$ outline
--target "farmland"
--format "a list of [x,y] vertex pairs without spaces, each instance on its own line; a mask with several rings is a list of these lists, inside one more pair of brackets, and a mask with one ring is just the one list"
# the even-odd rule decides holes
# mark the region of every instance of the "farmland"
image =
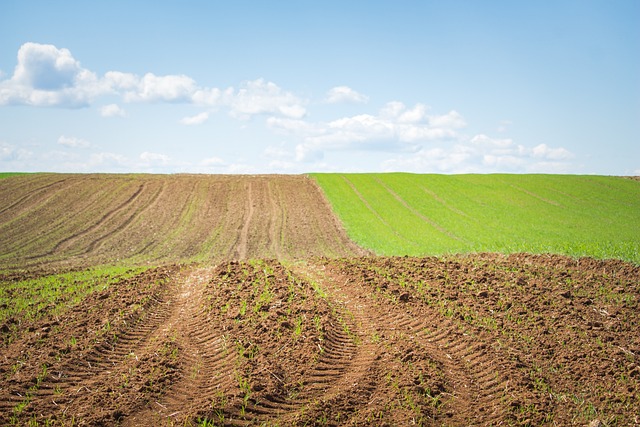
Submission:
[[616,257],[640,264],[640,183],[629,179],[598,176],[525,175],[453,175],[369,174],[314,174],[314,178],[323,189],[353,240],[381,255],[438,255],[448,253],[489,252],[516,253],[557,253],[572,256],[590,256],[603,259]]
[[[526,240],[532,237],[511,222],[501,229],[496,206],[535,206],[530,193],[564,207],[566,202],[547,183],[511,182],[521,200],[494,183],[495,201],[470,198],[468,207],[429,187],[446,209],[490,222],[491,233],[481,234],[469,217],[465,226],[429,211],[429,204],[410,197],[408,176],[376,176],[378,190],[367,184],[372,176],[323,176],[343,182],[334,189],[359,194],[369,212],[369,245],[355,246],[344,230],[357,240],[354,222],[342,212],[339,222],[313,179],[302,176],[87,175],[27,174],[0,179],[0,425],[200,426],[291,425],[339,426],[380,425],[466,426],[471,425],[634,425],[640,423],[640,337],[640,268],[637,263],[546,254],[449,253],[470,251],[470,246],[451,247],[441,256],[374,256],[382,230],[408,249],[422,242],[403,229],[393,229],[388,202],[395,199],[398,218],[412,215],[446,237],[441,242],[487,238],[506,230]],[[611,184],[609,178],[592,177],[610,190],[606,197],[587,191],[579,197],[580,182],[563,190],[577,206],[589,199],[595,204],[580,228],[599,221],[608,203],[636,202],[639,183]],[[594,242],[638,244],[633,229],[621,230],[623,221],[637,221],[637,215],[619,206],[610,231],[594,231]],[[531,215],[528,219],[541,234],[538,243],[548,238],[552,227],[572,222],[567,215],[550,224]],[[481,215],[471,208],[481,201],[495,212]],[[327,188],[327,198],[334,202],[335,195]]]
[[362,250],[351,243],[335,220],[320,191],[308,178],[283,176],[275,179],[264,176],[249,177],[176,175],[171,177],[151,175],[94,175],[30,174],[0,180],[0,237],[0,268],[21,268],[46,265],[89,266],[108,263],[131,265],[234,259],[271,258],[300,258],[316,255],[345,256],[363,254]]

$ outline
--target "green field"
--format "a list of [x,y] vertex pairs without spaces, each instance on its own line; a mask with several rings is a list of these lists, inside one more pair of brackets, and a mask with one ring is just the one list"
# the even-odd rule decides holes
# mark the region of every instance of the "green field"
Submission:
[[0,179],[2,179],[14,176],[27,174],[26,173],[20,172],[0,172]]
[[517,252],[552,253],[600,258],[619,258],[640,264],[640,182],[619,177],[562,175],[419,175],[400,173],[384,174],[311,174],[323,190],[353,241],[381,255],[437,255],[450,253],[491,252],[513,253]]

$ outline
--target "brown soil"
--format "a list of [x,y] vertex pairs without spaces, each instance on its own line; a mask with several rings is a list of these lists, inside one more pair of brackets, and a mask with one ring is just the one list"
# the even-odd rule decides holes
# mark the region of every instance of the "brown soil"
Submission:
[[313,256],[345,256],[360,255],[366,253],[350,241],[334,216],[322,193],[312,180],[304,176],[145,175],[100,175],[32,174],[0,180],[0,238],[0,269],[29,269],[51,266],[67,268],[108,263],[155,264],[190,261],[215,262],[232,259],[242,260],[264,258],[297,259]]
[[[1,236],[12,235],[19,242],[1,243],[19,256],[15,262],[4,256],[0,284],[17,297],[13,284],[111,259],[119,253],[130,262],[151,259],[157,266],[90,294],[64,312],[44,306],[36,319],[12,317],[0,323],[0,425],[129,426],[185,425],[376,426],[409,425],[443,426],[498,425],[640,425],[640,268],[624,262],[523,254],[507,256],[491,254],[427,258],[353,256],[362,252],[347,241],[316,188],[304,177],[173,177],[164,181],[158,177],[46,176],[13,181],[14,195],[0,212]],[[61,210],[73,193],[78,206],[72,215]],[[192,193],[169,197],[167,191],[179,188]],[[93,186],[103,197],[84,190],[89,178]],[[50,229],[35,220],[50,221]],[[110,211],[100,198],[109,198]],[[27,231],[34,226],[42,236]]]
[[[567,425],[585,425],[596,419],[608,425],[635,425],[640,407],[639,327],[640,269],[622,262],[526,255],[514,256],[478,255],[453,258],[374,258],[318,259],[284,264],[278,261],[225,262],[215,267],[169,267],[153,269],[90,296],[70,312],[20,324],[14,340],[4,345],[0,362],[0,423],[25,425],[31,420],[68,425],[194,425],[205,419],[217,425]],[[26,402],[18,414],[15,407]]]

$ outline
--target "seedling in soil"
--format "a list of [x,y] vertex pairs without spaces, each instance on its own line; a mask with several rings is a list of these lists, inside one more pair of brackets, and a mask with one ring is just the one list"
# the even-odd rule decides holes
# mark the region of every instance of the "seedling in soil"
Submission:
[[293,332],[294,339],[296,339],[301,336],[302,332],[302,325],[304,320],[304,316],[300,316],[296,319]]
[[240,412],[243,417],[245,414],[246,408],[251,395],[251,390],[250,381],[248,378],[244,378],[240,373],[236,373],[236,378],[241,392],[243,397],[242,398],[243,400]]
[[241,301],[241,306],[239,311],[240,315],[244,317],[246,313],[247,304],[246,300],[242,300],[244,301]]

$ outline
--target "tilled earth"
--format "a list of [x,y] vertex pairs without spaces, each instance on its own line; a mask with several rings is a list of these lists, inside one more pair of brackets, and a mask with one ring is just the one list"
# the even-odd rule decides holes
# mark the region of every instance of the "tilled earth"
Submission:
[[313,256],[347,256],[362,255],[366,252],[350,241],[321,191],[310,178],[300,175],[257,175],[253,176],[191,175],[46,174],[29,174],[0,180],[0,269],[76,268],[104,264],[128,264],[157,265],[190,261],[213,262],[267,258],[302,259]]
[[[316,258],[294,261],[261,260],[173,265],[149,269],[93,293],[63,313],[45,308],[37,320],[11,318],[0,325],[0,425],[325,425],[330,426],[367,425],[638,425],[640,421],[640,306],[640,268],[623,262],[546,256],[481,254],[440,258],[384,258],[380,257]],[[54,273],[45,267],[35,273],[5,273],[3,283],[20,280],[22,274],[43,276]]]

